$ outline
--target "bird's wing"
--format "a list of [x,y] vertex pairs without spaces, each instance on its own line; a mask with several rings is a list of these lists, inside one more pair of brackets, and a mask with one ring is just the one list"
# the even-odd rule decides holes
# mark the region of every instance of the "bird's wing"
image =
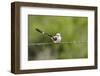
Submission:
[[57,40],[57,36],[53,36],[53,40],[56,41]]

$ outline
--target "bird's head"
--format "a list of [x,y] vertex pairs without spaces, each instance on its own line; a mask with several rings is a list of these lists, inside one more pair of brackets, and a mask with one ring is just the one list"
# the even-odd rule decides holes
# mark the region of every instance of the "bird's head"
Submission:
[[56,33],[56,36],[60,36],[60,33]]

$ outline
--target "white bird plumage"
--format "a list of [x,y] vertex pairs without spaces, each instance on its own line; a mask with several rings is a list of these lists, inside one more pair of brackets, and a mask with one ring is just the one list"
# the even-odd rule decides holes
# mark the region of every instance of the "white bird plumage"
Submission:
[[52,37],[51,38],[54,43],[60,43],[61,41],[61,37],[60,33],[56,33],[56,35]]

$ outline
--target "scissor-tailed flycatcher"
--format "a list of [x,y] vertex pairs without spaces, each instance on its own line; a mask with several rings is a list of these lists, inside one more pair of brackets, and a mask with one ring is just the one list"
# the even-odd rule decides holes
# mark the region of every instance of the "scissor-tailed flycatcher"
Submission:
[[60,33],[56,33],[56,35],[54,36],[51,35],[40,30],[41,29],[36,28],[36,31],[40,32],[41,34],[46,35],[50,37],[54,43],[60,43],[61,41],[61,37]]

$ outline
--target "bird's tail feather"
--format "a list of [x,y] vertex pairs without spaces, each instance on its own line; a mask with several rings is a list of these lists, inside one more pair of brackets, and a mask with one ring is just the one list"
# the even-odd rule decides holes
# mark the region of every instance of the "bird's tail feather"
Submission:
[[45,33],[47,36],[52,37],[53,37],[53,36],[47,33]]
[[54,37],[53,36],[40,30],[41,29],[36,28],[36,32],[37,31],[50,37]]
[[43,33],[40,29],[36,28],[36,32],[37,31],[41,33]]

